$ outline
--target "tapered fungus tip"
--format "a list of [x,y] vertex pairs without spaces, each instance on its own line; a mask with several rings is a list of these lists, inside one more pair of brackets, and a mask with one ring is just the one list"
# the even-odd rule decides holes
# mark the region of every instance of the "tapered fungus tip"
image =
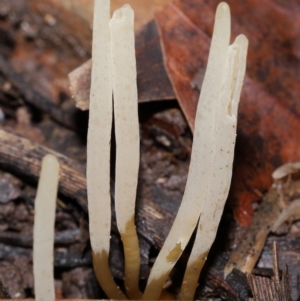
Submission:
[[236,41],[240,42],[238,43],[240,44],[244,44],[247,48],[248,44],[248,40],[247,38],[244,34],[240,34],[240,35],[236,37]]
[[43,160],[43,164],[51,165],[55,166],[59,166],[59,163],[57,158],[55,158],[57,157],[51,154],[46,154],[48,155],[44,156]]
[[[230,34],[231,20],[230,9],[227,3],[223,2],[218,5],[215,17],[214,27],[212,39],[212,44],[216,41],[222,42],[220,41],[222,41],[229,45],[230,39]],[[218,49],[223,47],[222,45],[216,46],[211,45],[211,48],[215,48],[217,51],[221,51],[221,49]],[[223,37],[221,40],[219,36]]]
[[225,13],[230,13],[230,9],[229,5],[225,2],[221,2],[218,6],[217,8],[217,12],[216,12],[217,14],[222,12]]
[[230,8],[228,4],[224,2],[221,2],[218,6],[216,11],[215,20],[214,30],[219,31],[217,30],[225,30],[229,32],[230,32],[230,25],[231,19],[230,12]]

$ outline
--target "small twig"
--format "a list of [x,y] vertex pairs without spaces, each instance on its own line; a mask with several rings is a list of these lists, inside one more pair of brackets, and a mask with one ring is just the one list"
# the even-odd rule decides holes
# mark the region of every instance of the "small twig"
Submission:
[[278,264],[278,258],[277,245],[276,241],[273,241],[273,265],[274,279],[278,289],[279,289],[280,285],[279,271]]

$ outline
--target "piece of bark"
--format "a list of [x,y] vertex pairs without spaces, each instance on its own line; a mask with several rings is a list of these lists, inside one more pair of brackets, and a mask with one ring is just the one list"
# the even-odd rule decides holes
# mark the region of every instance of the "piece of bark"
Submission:
[[271,279],[264,277],[256,276],[251,274],[247,274],[247,279],[252,291],[253,295],[253,301],[291,301],[291,295],[289,281],[289,277],[287,265],[283,271],[281,279],[280,280],[279,273],[279,269],[278,256],[276,242],[273,242],[273,271],[274,275]]
[[[299,272],[300,252],[299,254],[300,247],[299,232],[293,232],[295,233],[290,233],[286,235],[282,236],[276,236],[272,235],[268,237],[267,241],[259,260],[257,264],[258,268],[264,267],[268,267],[269,269],[273,267],[272,260],[273,257],[272,246],[275,240],[278,246],[279,254],[279,266],[282,267],[288,266],[288,269],[290,282],[292,299],[295,300],[300,296],[300,292],[297,286],[297,279],[299,276]],[[254,275],[264,276],[255,269],[253,272]],[[272,274],[266,276],[270,277],[274,275],[273,271]],[[297,229],[297,226],[293,226],[294,230]]]
[[279,301],[276,292],[276,287],[274,282],[270,279],[263,277],[251,275],[248,276],[248,281],[255,297],[253,300],[256,301]]
[[[234,212],[235,219],[243,226],[248,226],[254,213],[251,203],[260,199],[256,191],[265,192],[272,184],[271,174],[275,168],[286,162],[299,161],[300,157],[298,150],[298,139],[300,128],[299,116],[300,112],[298,97],[300,93],[299,56],[296,52],[299,45],[300,30],[298,12],[290,7],[284,9],[278,4],[273,1],[263,1],[253,0],[239,1],[229,0],[227,4],[231,7],[233,39],[237,34],[244,33],[249,40],[249,51],[246,76],[239,107],[236,152],[231,190],[229,200]],[[194,77],[201,78],[206,65],[216,6],[220,1],[178,0],[169,4],[160,12],[156,14],[156,20],[160,35],[166,69],[175,91],[178,100],[191,128],[193,127],[199,91],[191,88],[192,83],[195,87]],[[201,82],[196,85],[201,89]]]
[[[165,100],[176,99],[171,84],[164,68],[161,49],[159,43],[159,38],[155,22],[151,20],[136,36],[136,49],[137,71],[137,76],[138,96],[139,102],[144,102],[158,100]],[[69,75],[71,91],[76,103],[76,106],[82,110],[87,110],[89,106],[89,99],[92,61],[90,60],[73,71]]]

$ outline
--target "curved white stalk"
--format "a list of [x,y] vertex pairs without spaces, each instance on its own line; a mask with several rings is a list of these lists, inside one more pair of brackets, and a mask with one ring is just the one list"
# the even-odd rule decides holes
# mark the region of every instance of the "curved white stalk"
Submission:
[[224,77],[222,88],[220,92],[220,98],[218,107],[215,137],[216,141],[212,169],[214,173],[211,179],[209,192],[204,205],[200,218],[197,232],[193,248],[189,258],[183,281],[182,287],[180,295],[181,300],[193,300],[199,277],[212,244],[215,238],[222,213],[229,191],[232,173],[232,167],[234,155],[234,149],[236,137],[237,111],[246,68],[246,60],[248,41],[244,35],[238,36],[233,44],[229,46],[228,53],[226,70]]
[[51,301],[55,300],[54,275],[53,259],[55,215],[59,175],[59,164],[57,159],[55,156],[48,154],[43,158],[35,202],[34,230],[33,235],[33,265],[35,294],[35,300],[42,301]]
[[87,184],[90,236],[93,253],[93,260],[96,276],[102,288],[110,299],[127,299],[115,282],[110,271],[108,259],[110,244],[111,218],[110,174],[110,148],[112,121],[112,85],[111,62],[110,29],[109,31],[110,9],[110,0],[95,0],[94,9],[93,35],[92,56],[92,69],[90,99],[89,124],[87,148]]
[[225,3],[220,3],[217,9],[213,34],[206,73],[201,91],[196,115],[193,146],[188,177],[183,199],[169,234],[155,262],[149,277],[147,286],[143,298],[147,300],[154,300],[159,298],[161,293],[162,288],[171,270],[179,258],[187,244],[195,228],[206,199],[211,178],[215,171],[212,170],[213,150],[215,143],[215,138],[214,138],[218,101],[224,73],[230,37],[230,15],[229,6]]
[[124,248],[125,264],[125,286],[127,295],[132,299],[140,299],[142,295],[139,289],[139,281],[140,259],[139,244],[134,220],[135,214],[135,206],[140,154],[140,148],[137,87],[136,80],[137,76],[136,67],[134,33],[134,12],[129,5],[125,5],[120,9],[115,11],[109,25],[110,25],[112,52],[112,64],[114,107],[116,144],[116,168],[115,191],[115,204],[117,225],[120,233]]
[[279,167],[272,173],[272,177],[274,180],[275,181],[283,179],[284,177],[291,176],[296,173],[299,173],[300,169],[300,162],[290,162],[292,163],[287,163]]

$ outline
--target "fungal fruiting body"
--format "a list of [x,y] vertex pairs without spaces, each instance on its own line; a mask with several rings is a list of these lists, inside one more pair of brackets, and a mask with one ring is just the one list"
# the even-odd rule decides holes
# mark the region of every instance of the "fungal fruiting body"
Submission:
[[[94,266],[98,280],[109,298],[120,299],[126,299],[125,295],[115,283],[110,272],[108,260],[110,237],[111,215],[110,176],[110,144],[113,112],[115,119],[116,154],[115,204],[117,225],[123,242],[125,261],[125,285],[126,293],[130,298],[137,299],[141,297],[138,285],[139,281],[140,257],[139,244],[134,221],[137,183],[139,164],[139,128],[137,102],[136,67],[134,41],[134,13],[130,6],[126,4],[122,9],[116,10],[110,22],[110,1],[95,1],[94,33],[93,46],[93,62],[90,101],[90,114],[88,138],[88,152],[87,175],[91,242],[94,256]],[[112,101],[112,92],[114,96],[114,101]]]
[[193,248],[189,258],[183,281],[182,289],[180,295],[181,300],[193,300],[199,276],[204,265],[208,254],[215,237],[223,210],[228,195],[232,173],[232,167],[234,155],[234,149],[236,137],[237,113],[238,105],[245,73],[247,49],[248,42],[245,36],[241,35],[236,38],[234,43],[227,48],[226,68],[223,77],[223,81],[219,96],[215,132],[215,139],[212,169],[214,172],[210,180],[208,194],[205,200],[200,217],[196,236]]
[[93,254],[93,262],[96,276],[101,286],[109,298],[118,299],[126,299],[126,297],[116,284],[112,276],[109,266],[108,258],[110,246],[111,216],[110,173],[110,149],[112,121],[112,78],[111,55],[110,32],[109,26],[110,14],[110,0],[96,0],[94,6],[93,38],[92,53],[92,58],[93,62],[91,80],[90,103],[88,136],[87,149],[87,187],[90,233],[90,237]]
[[[111,215],[110,179],[110,148],[113,108],[115,120],[116,154],[115,206],[117,224],[124,247],[125,267],[125,287],[127,296],[134,299],[156,300],[164,296],[163,287],[172,269],[186,247],[198,223],[196,239],[188,264],[180,296],[183,300],[193,298],[199,275],[216,233],[230,185],[236,133],[237,111],[245,70],[248,40],[241,34],[230,47],[230,11],[227,3],[220,3],[217,9],[213,34],[207,67],[196,113],[193,146],[188,177],[183,199],[169,234],[152,268],[143,297],[139,290],[139,268],[140,262],[139,245],[134,220],[139,161],[139,129],[137,109],[138,98],[137,91],[133,24],[134,16],[133,10],[127,5],[116,11],[110,21],[110,4],[108,0],[97,0],[95,4],[93,42],[93,61],[90,100],[90,115],[88,137],[87,181],[90,221],[90,234],[96,275],[100,284],[109,298],[118,299],[126,299],[125,295],[115,283],[110,271],[108,260],[110,237]],[[112,92],[115,98],[112,102]]]
[[125,262],[125,286],[127,295],[133,299],[140,299],[142,295],[139,289],[139,280],[140,258],[139,244],[134,220],[136,195],[138,176],[140,152],[139,122],[138,119],[138,102],[136,78],[137,78],[136,67],[134,35],[134,12],[129,5],[125,5],[120,9],[115,11],[109,24],[111,33],[113,86],[116,148],[115,197],[115,205],[117,226],[123,243]]
[[159,298],[164,284],[171,270],[182,253],[188,242],[194,230],[199,219],[200,214],[204,208],[205,201],[209,192],[210,181],[214,173],[219,172],[212,169],[213,166],[215,141],[215,132],[220,95],[226,64],[230,35],[230,12],[227,3],[220,3],[217,9],[213,34],[207,67],[201,91],[196,114],[193,145],[188,177],[183,199],[169,234],[153,266],[143,298],[147,300],[151,299],[154,300]]
[[55,156],[48,154],[43,158],[35,202],[34,230],[33,231],[33,267],[35,291],[35,299],[39,301],[51,301],[55,300],[53,256],[54,244],[54,233],[55,215],[59,175],[59,164]]

